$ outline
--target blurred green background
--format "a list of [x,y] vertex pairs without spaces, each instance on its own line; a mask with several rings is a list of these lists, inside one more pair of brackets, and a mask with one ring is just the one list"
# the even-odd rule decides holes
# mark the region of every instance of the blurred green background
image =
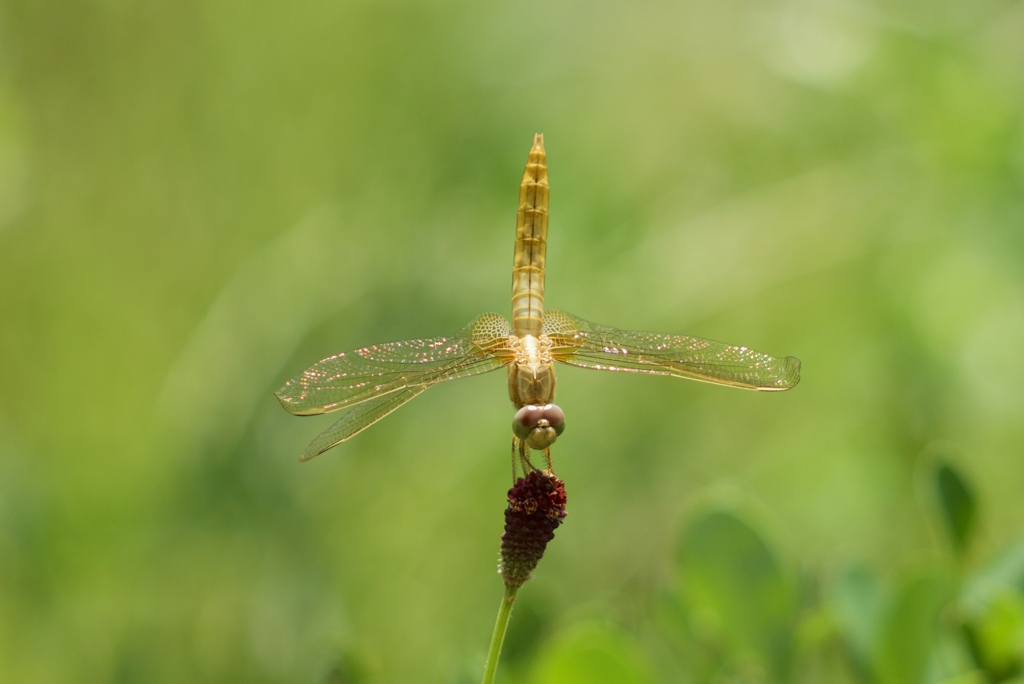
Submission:
[[[809,0],[608,3],[318,2],[3,0],[0,4],[0,678],[13,682],[477,682],[502,587],[495,570],[508,484],[511,409],[501,373],[442,385],[353,440],[306,465],[294,458],[330,418],[298,420],[281,411],[271,391],[317,359],[372,342],[450,334],[483,310],[507,311],[518,184],[534,132],[545,133],[552,183],[547,304],[607,325],[699,335],[803,360],[803,382],[792,392],[769,396],[677,381],[560,369],[558,398],[569,424],[553,455],[569,494],[569,516],[518,601],[504,655],[504,681],[1006,681],[1024,660],[1024,563],[1021,559],[1024,419],[1024,3]],[[1000,588],[970,603],[970,588],[995,575]]]

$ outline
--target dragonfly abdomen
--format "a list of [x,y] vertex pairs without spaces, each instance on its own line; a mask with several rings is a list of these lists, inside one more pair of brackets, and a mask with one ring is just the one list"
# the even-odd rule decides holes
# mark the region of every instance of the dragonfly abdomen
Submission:
[[546,161],[542,134],[537,134],[529,155],[520,190],[513,270],[512,309],[512,323],[514,335],[540,335],[542,328],[549,190]]

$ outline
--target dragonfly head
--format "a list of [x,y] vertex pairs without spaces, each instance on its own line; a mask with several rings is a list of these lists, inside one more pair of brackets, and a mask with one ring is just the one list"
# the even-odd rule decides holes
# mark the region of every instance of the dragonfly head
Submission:
[[526,442],[531,449],[538,450],[544,450],[550,447],[564,430],[565,424],[564,412],[557,405],[549,403],[543,406],[533,405],[525,405],[518,410],[513,421],[513,433],[520,439]]

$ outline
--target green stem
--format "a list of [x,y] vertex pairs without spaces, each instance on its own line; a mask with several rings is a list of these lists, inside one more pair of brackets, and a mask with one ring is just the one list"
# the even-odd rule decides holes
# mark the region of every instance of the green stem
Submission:
[[518,587],[506,585],[498,613],[487,657],[483,678],[481,684],[493,684],[504,639],[510,619],[512,607]]

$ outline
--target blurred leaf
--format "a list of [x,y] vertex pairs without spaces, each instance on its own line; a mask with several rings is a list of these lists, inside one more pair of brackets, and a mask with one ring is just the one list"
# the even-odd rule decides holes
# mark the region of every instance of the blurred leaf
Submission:
[[315,680],[319,684],[354,684],[367,680],[366,667],[352,655],[347,653],[339,652],[334,659]]
[[695,520],[686,532],[677,557],[680,571],[680,593],[700,637],[706,637],[724,647],[736,661],[743,662],[752,654],[775,681],[786,681],[791,670],[797,603],[793,581],[780,567],[765,541],[745,522],[728,512],[710,512]]
[[988,680],[983,673],[977,672],[971,672],[966,674],[956,676],[951,678],[940,680],[938,684],[988,684]]
[[1010,677],[1024,675],[1024,593],[1007,591],[998,595],[985,606],[985,610],[963,625],[964,631],[973,656],[992,681],[1004,681]]
[[988,564],[968,580],[961,599],[968,614],[982,609],[998,595],[1007,590],[1024,591],[1024,538],[1017,541],[1001,552]]
[[872,664],[877,681],[883,684],[911,684],[924,681],[937,643],[938,613],[948,596],[948,584],[935,574],[924,573],[907,581],[898,592],[889,608],[873,653]]
[[586,682],[590,684],[644,684],[658,681],[648,660],[630,636],[609,625],[597,622],[575,624],[551,638],[543,648],[535,661],[529,681],[535,684],[561,684],[565,682]]
[[964,634],[974,660],[986,673],[992,681],[1005,681],[1010,677],[1024,675],[1024,541],[1020,541],[999,555],[988,565],[969,580],[961,601]]
[[977,511],[975,497],[966,482],[956,469],[946,463],[939,463],[935,472],[935,484],[946,529],[956,552],[962,555],[966,549],[973,529]]
[[861,666],[866,667],[870,661],[873,645],[877,640],[883,621],[888,598],[883,588],[875,577],[867,569],[860,566],[852,566],[845,569],[840,576],[835,589],[835,604],[845,637]]

